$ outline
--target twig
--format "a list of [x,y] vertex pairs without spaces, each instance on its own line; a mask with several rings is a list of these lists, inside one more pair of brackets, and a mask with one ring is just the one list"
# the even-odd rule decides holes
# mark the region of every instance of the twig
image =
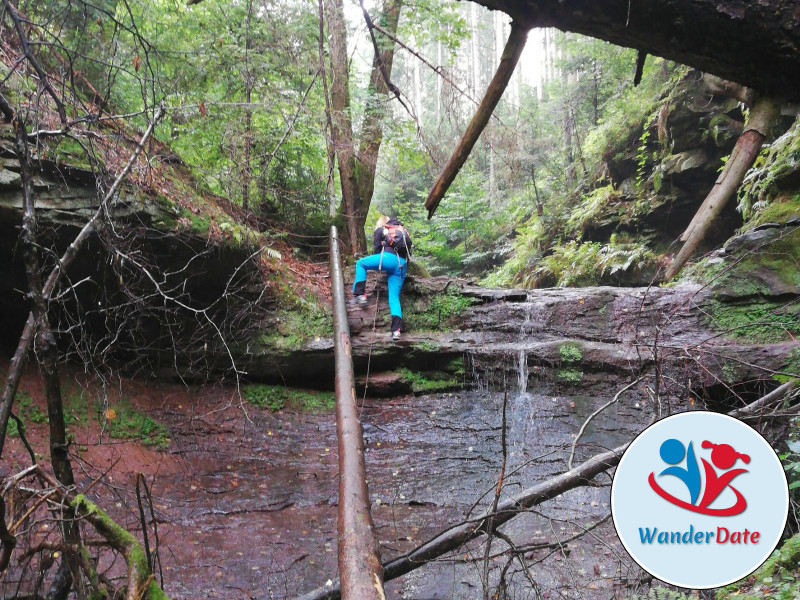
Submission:
[[572,469],[574,456],[577,444],[579,440],[592,420],[598,415],[606,409],[617,402],[623,393],[640,382],[645,376],[641,376],[624,387],[614,396],[614,398],[596,410],[590,415],[585,420],[575,438],[572,444],[567,464],[567,469]]
[[53,99],[57,107],[58,113],[62,123],[67,124],[66,110],[62,101],[49,82],[49,78],[31,52],[29,41],[24,32],[22,26],[22,20],[17,10],[9,0],[3,0],[4,3],[14,24],[16,31],[21,43],[25,56],[38,75],[42,84],[47,92]]

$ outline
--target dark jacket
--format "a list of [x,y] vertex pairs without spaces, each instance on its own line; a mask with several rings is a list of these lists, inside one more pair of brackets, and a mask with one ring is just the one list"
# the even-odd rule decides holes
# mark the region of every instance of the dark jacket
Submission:
[[[375,230],[373,236],[373,254],[379,254],[382,250],[396,254],[399,254],[394,248],[388,245],[384,245],[384,228],[380,227]],[[387,223],[387,225],[403,225],[398,219],[390,219]],[[406,239],[407,249],[410,250],[413,244],[409,235]],[[408,252],[404,252],[401,248],[399,255],[406,260],[408,257]]]

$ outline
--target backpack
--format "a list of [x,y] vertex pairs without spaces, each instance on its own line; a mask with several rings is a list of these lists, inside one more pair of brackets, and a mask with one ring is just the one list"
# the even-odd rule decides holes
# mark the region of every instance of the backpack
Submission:
[[408,259],[409,255],[409,247],[411,244],[411,239],[406,229],[401,225],[394,225],[386,224],[383,229],[383,245],[393,248],[400,257]]

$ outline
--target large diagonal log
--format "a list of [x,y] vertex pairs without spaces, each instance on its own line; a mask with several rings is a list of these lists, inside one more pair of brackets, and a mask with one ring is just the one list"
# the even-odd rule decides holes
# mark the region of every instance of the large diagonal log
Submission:
[[509,82],[526,43],[528,28],[515,21],[511,26],[511,30],[498,67],[476,112],[448,162],[442,171],[429,194],[425,204],[430,219],[461,168],[469,156],[471,151],[490,118]]
[[[491,518],[495,529],[519,514],[536,505],[553,498],[571,489],[585,484],[600,473],[618,464],[628,444],[625,444],[614,449],[594,456],[576,467],[524,490],[499,504],[496,512],[489,510],[476,519],[461,523],[450,528],[405,555],[396,558],[384,565],[384,580],[389,581],[399,577],[423,565],[432,560],[456,549],[465,543],[485,533]],[[332,600],[340,598],[339,585],[338,581],[307,593],[295,600]]]
[[679,62],[756,89],[760,93],[781,96],[794,101],[800,99],[800,15],[797,2],[788,0],[651,0],[645,1],[613,0],[475,0],[478,4],[505,12],[515,21],[527,27],[550,27],[582,34]]
[[680,239],[685,242],[668,269],[664,279],[669,280],[679,273],[682,268],[695,252],[711,226],[738,188],[757,157],[769,130],[779,115],[780,104],[772,98],[762,98],[757,100],[751,111],[750,116],[743,132],[740,136],[722,172]]

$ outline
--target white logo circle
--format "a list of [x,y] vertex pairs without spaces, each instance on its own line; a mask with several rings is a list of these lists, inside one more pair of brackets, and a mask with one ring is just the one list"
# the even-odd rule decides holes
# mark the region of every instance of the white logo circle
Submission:
[[615,473],[611,495],[612,516],[619,537],[631,557],[644,569],[660,580],[679,587],[705,589],[727,585],[748,575],[762,564],[778,544],[788,518],[789,496],[785,473],[775,452],[761,435],[744,423],[726,415],[701,411],[693,411],[671,416],[654,424],[641,433],[626,450]]

